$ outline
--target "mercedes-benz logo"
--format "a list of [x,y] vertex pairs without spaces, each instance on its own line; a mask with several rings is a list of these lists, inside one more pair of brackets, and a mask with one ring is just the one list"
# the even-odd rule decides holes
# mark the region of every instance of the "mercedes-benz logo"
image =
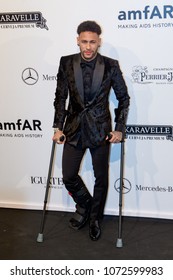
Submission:
[[22,80],[28,85],[32,85],[36,84],[39,78],[39,76],[36,70],[32,68],[29,67],[29,68],[24,69],[22,73]]
[[[132,186],[129,180],[128,180],[124,178],[123,179],[123,188],[122,193],[125,194],[131,191]],[[120,179],[117,179],[115,182],[114,187],[117,192],[120,192]]]

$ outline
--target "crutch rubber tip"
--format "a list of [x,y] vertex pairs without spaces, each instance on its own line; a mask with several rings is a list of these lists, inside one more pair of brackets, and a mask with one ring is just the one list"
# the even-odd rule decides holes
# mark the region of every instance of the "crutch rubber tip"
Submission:
[[123,246],[123,244],[122,239],[118,238],[116,244],[117,249],[118,248],[122,248]]
[[39,243],[43,242],[43,234],[39,233],[37,238],[37,242],[39,242]]

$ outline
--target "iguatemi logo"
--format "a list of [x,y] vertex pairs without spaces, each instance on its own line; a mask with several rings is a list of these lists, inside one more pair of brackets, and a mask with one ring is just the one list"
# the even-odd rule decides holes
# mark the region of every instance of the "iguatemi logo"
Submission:
[[126,128],[126,136],[128,139],[135,140],[169,140],[173,141],[173,126],[165,125],[166,126],[156,125],[127,125]]
[[0,13],[0,27],[4,29],[8,29],[8,28],[12,29],[21,28],[28,28],[39,27],[39,28],[48,30],[46,23],[47,20],[43,17],[41,12],[27,12],[21,13],[23,12],[18,12],[16,13]]
[[[173,5],[153,6],[148,5],[143,8],[144,9],[128,10],[120,10],[117,19],[118,17],[119,25],[118,23],[118,28],[122,28],[126,29],[131,28],[163,28],[161,27],[172,28],[173,26],[173,21],[172,23],[173,15]],[[165,20],[169,20],[166,23]]]
[[132,75],[131,73],[133,83],[144,84],[154,83],[157,84],[173,84],[173,68],[165,67],[164,69],[163,67],[159,68],[154,68],[150,70],[147,66],[143,66],[137,65],[135,66],[133,66],[132,71]]
[[50,181],[49,182],[47,181],[47,177],[39,176],[31,176],[30,179],[31,184],[38,185],[42,185],[46,187],[48,182],[49,183],[49,187],[53,188],[54,189],[62,189],[64,185],[62,177],[50,177]]

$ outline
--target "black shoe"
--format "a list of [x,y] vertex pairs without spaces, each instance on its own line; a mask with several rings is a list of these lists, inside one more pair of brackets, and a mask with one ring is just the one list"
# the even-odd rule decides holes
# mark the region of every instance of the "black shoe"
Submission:
[[76,208],[77,209],[73,216],[70,220],[69,223],[69,227],[74,229],[77,230],[81,229],[87,222],[89,218],[89,215],[90,209],[87,209],[80,207],[77,203]]
[[97,220],[93,222],[90,222],[89,229],[89,235],[91,239],[91,240],[96,241],[100,238],[101,233],[101,229],[99,225],[98,220]]

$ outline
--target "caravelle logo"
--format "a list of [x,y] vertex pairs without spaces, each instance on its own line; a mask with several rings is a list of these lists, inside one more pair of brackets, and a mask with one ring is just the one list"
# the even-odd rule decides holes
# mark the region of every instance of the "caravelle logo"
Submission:
[[147,66],[142,67],[144,66],[137,65],[139,66],[134,66],[132,69],[132,75],[131,73],[133,83],[144,84],[154,83],[155,82],[157,84],[172,84],[173,82],[173,68],[155,68],[154,67],[153,72],[149,71]]
[[[128,180],[124,178],[123,178],[122,182],[123,180],[122,189],[122,193],[125,194],[131,191],[132,187],[131,182]],[[120,192],[120,178],[116,180],[114,184],[114,187],[117,192]]]
[[46,24],[46,19],[43,17],[41,12],[19,12],[15,13],[0,13],[0,24],[2,24],[1,28],[11,28],[28,27],[32,27],[28,24],[35,24],[35,26],[40,28],[48,30],[48,28]]
[[34,69],[30,67],[25,69],[24,69],[22,73],[22,80],[28,85],[32,85],[36,84],[39,78],[38,72]]
[[[168,125],[163,126],[161,125],[127,125],[126,128],[126,134],[127,138],[131,139],[148,140],[164,140],[164,139],[173,141],[173,127]],[[133,135],[138,135],[136,136]]]

